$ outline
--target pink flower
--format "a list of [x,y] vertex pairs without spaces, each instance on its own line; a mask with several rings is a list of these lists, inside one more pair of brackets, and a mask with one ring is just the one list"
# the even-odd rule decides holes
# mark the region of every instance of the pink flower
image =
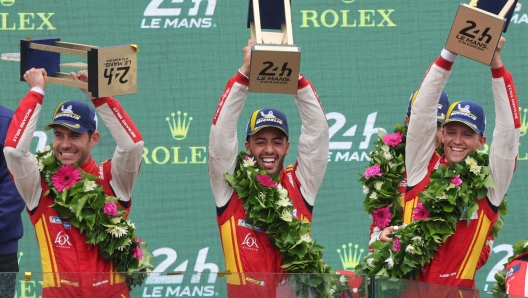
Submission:
[[137,236],[135,236],[134,240],[136,241],[134,242],[141,243],[142,241],[142,239]]
[[463,182],[460,178],[460,175],[459,174],[455,176],[456,177],[451,178],[450,183],[454,184],[456,186],[454,187],[459,187],[462,183]]
[[347,292],[342,292],[340,296],[338,297],[341,298],[350,298],[350,297]]
[[367,180],[368,179],[373,176],[377,176],[381,177],[382,175],[379,163],[374,165],[368,168],[367,169],[364,174],[364,176]]
[[278,184],[274,181],[273,181],[271,176],[269,175],[257,175],[257,179],[260,183],[262,185],[266,187],[277,187]]
[[141,260],[143,255],[142,251],[140,247],[133,247],[135,248],[131,248],[131,250],[134,256],[135,257],[139,260]]
[[103,210],[107,215],[114,216],[118,214],[119,212],[115,203],[113,202],[105,202],[105,205]]
[[416,208],[413,210],[413,214],[414,220],[427,220],[430,214],[428,210],[424,207],[422,203],[418,203]]
[[374,222],[379,229],[382,230],[387,227],[390,223],[391,219],[391,214],[390,209],[388,204],[386,207],[380,208],[377,209],[372,212],[372,215]]
[[53,175],[52,180],[53,186],[58,190],[56,191],[62,192],[64,189],[69,190],[71,186],[75,185],[75,184],[81,180],[81,171],[72,165],[64,165]]
[[397,252],[399,251],[401,247],[401,243],[399,239],[399,238],[396,237],[393,242],[393,249],[396,253]]
[[401,132],[399,132],[392,134],[388,134],[382,137],[382,139],[386,144],[392,146],[390,147],[394,147],[396,146],[402,142],[403,136]]

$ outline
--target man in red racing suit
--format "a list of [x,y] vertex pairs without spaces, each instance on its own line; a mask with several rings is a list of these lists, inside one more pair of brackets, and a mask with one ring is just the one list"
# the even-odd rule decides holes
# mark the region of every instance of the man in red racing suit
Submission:
[[[129,291],[123,275],[117,274],[113,262],[100,256],[98,246],[87,244],[85,234],[68,222],[61,219],[56,211],[50,207],[54,202],[48,185],[41,176],[39,169],[29,148],[43,104],[46,84],[44,78],[46,74],[43,69],[32,69],[27,71],[24,77],[31,89],[21,101],[15,113],[7,134],[4,152],[10,172],[21,195],[25,201],[31,221],[34,225],[41,256],[43,279],[43,297],[129,297]],[[92,98],[92,102],[117,143],[113,158],[104,162],[98,166],[91,156],[91,149],[99,140],[95,110],[84,102],[71,100],[59,104],[53,114],[53,120],[45,129],[54,128],[53,154],[64,164],[77,164],[86,172],[100,177],[96,182],[100,184],[107,195],[119,197],[118,205],[128,211],[131,204],[131,193],[139,172],[143,143],[142,137],[135,125],[122,108],[118,101],[110,97]],[[87,81],[87,71],[72,74],[75,80]]]
[[[512,179],[518,151],[520,120],[515,89],[511,75],[503,65],[500,54],[496,52],[491,63],[492,85],[496,114],[494,134],[490,148],[489,165],[495,188],[488,188],[487,196],[478,200],[478,209],[472,214],[469,226],[465,218],[461,218],[453,234],[437,250],[432,260],[422,268],[418,280],[433,283],[465,288],[474,288],[475,273],[478,261],[492,227],[498,216],[498,207],[502,201]],[[475,102],[463,101],[451,104],[444,125],[443,137],[444,155],[435,154],[434,138],[432,133],[436,128],[436,102],[449,77],[456,55],[444,49],[436,61],[430,67],[423,81],[417,98],[412,108],[412,115],[407,136],[406,155],[406,164],[408,187],[406,194],[406,201],[415,198],[428,185],[430,173],[441,164],[456,163],[463,162],[469,153],[482,147],[486,140],[484,135],[485,119],[483,108]],[[393,232],[393,227],[388,227],[382,232],[381,239]],[[501,38],[500,47],[505,40]]]
[[[224,177],[225,173],[233,174],[236,165],[238,148],[237,125],[248,91],[249,62],[252,40],[244,49],[244,64],[236,75],[229,80],[214,116],[210,133],[209,172],[217,209],[217,218],[227,269],[232,273],[227,277],[228,297],[276,297],[277,288],[280,278],[277,274],[283,272],[281,256],[260,227],[250,225],[246,221],[246,214],[240,198]],[[286,189],[294,207],[294,217],[312,222],[312,207],[326,169],[329,149],[329,134],[327,121],[316,92],[308,80],[301,76],[298,83],[298,92],[293,96],[299,109],[302,122],[301,134],[298,147],[298,155],[294,166],[283,167],[283,160],[289,149],[287,120],[281,111],[270,108],[261,109],[253,112],[246,130],[246,152],[271,174],[280,172],[281,186]]]

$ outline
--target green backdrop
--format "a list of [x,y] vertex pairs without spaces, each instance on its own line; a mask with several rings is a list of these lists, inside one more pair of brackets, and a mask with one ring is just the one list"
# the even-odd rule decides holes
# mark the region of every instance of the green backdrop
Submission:
[[[148,242],[148,249],[155,254],[155,271],[185,271],[183,275],[163,280],[153,277],[140,289],[133,290],[134,297],[158,297],[153,287],[162,287],[160,298],[166,294],[166,288],[180,286],[181,291],[171,296],[189,296],[193,291],[192,274],[196,272],[217,272],[225,269],[207,170],[208,136],[213,114],[226,82],[242,64],[242,49],[250,35],[246,27],[247,1],[223,0],[161,0],[71,1],[1,0],[0,5],[0,52],[18,52],[18,41],[30,35],[35,38],[58,37],[64,41],[101,46],[138,43],[138,94],[118,97],[141,131],[145,141],[145,153],[140,175],[133,193],[133,205],[130,217],[136,224],[139,235]],[[351,269],[367,249],[370,220],[363,209],[363,196],[358,179],[368,162],[367,155],[379,129],[391,130],[394,123],[403,122],[409,96],[419,85],[427,68],[438,55],[444,45],[460,1],[316,0],[291,1],[294,41],[302,49],[301,70],[317,89],[329,121],[331,141],[327,172],[315,204],[312,236],[326,248],[323,259],[335,269]],[[524,200],[528,187],[523,178],[528,172],[528,144],[523,139],[527,131],[528,63],[528,3],[516,9],[506,37],[507,42],[502,52],[503,60],[515,79],[523,122],[518,167],[507,197],[510,208],[504,229],[496,240],[490,260],[477,274],[477,288],[486,290],[494,283],[493,273],[511,252],[511,244],[525,236],[521,228],[528,224]],[[488,116],[488,138],[491,139],[494,120],[490,70],[487,66],[459,56],[445,90],[452,100],[474,100],[483,104]],[[288,95],[249,94],[238,130],[242,136],[250,111],[266,106],[273,106],[286,111],[290,122],[292,149],[296,149],[300,128],[300,119],[292,97]],[[0,104],[13,109],[28,90],[27,85],[18,80],[19,63],[0,61]],[[40,262],[33,228],[24,212],[25,235],[20,244],[20,271],[40,272]],[[57,104],[65,99],[82,98],[84,94],[74,88],[48,84],[39,126],[43,127]],[[105,127],[101,127],[102,140],[92,153],[98,162],[111,156],[115,144]],[[194,291],[204,296],[223,295],[225,279],[219,279],[200,285],[206,288]],[[179,114],[188,126],[185,138],[173,138],[172,116]],[[31,150],[50,142],[51,132],[42,130],[37,132]],[[17,297],[35,297],[40,285],[25,289],[21,281],[17,288]],[[78,61],[77,57],[63,56],[63,61]],[[296,154],[290,154],[285,162],[293,163]]]

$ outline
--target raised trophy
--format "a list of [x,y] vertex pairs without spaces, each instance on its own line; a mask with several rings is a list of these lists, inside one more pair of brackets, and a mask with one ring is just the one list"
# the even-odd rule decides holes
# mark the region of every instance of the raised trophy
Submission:
[[[101,47],[65,42],[61,42],[59,38],[32,39],[20,40],[20,80],[24,81],[23,77],[25,72],[32,68],[44,68],[47,74],[45,82],[86,89],[95,97],[102,97],[137,93],[137,46],[132,44],[106,47]],[[69,73],[61,72],[61,67],[88,69],[89,74],[88,83],[74,81]],[[87,62],[60,63],[60,54],[65,54],[86,57]]]
[[494,54],[497,49],[497,45],[500,39],[502,32],[506,32],[509,23],[517,2],[517,0],[473,0],[468,4],[462,3],[459,7],[445,46],[447,50],[485,64],[490,65]]
[[[293,94],[297,93],[299,72],[300,68],[300,48],[293,44],[293,40],[291,19],[290,0],[249,0],[248,25],[251,32],[251,39],[257,42],[252,46],[249,88],[249,92],[274,93]],[[263,31],[263,29],[268,30],[272,31]]]

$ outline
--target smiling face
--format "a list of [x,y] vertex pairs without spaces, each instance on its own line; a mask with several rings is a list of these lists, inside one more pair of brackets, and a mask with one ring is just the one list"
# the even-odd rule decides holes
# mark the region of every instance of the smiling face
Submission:
[[270,175],[277,173],[282,169],[285,157],[288,153],[289,146],[290,144],[284,132],[276,128],[268,127],[260,130],[253,135],[249,136],[248,141],[245,142],[246,152],[248,155],[253,157],[257,160],[258,164],[264,167]]
[[476,132],[464,123],[453,121],[444,125],[443,134],[444,151],[446,156],[447,161],[451,162],[458,163],[464,160],[467,154],[480,148],[486,143],[486,137]]
[[53,149],[56,157],[63,165],[68,165],[77,163],[81,165],[85,163],[90,159],[92,147],[99,141],[99,132],[93,132],[91,137],[88,132],[78,133],[60,125],[53,125],[54,133]]

